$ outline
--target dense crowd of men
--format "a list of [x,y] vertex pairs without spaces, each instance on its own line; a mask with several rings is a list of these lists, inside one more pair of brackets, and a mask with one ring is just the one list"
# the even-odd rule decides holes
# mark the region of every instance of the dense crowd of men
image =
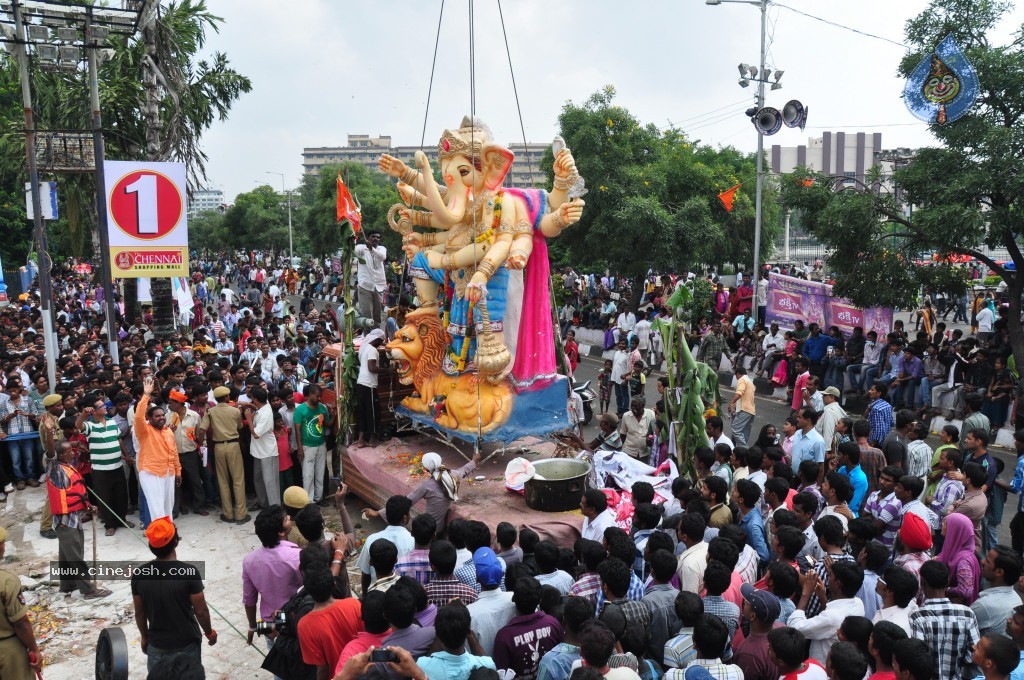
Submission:
[[[177,516],[192,513],[253,528],[262,546],[243,558],[241,588],[250,642],[269,649],[263,667],[279,678],[666,678],[748,680],[1024,678],[1024,602],[1020,583],[1024,545],[1024,500],[1011,525],[1011,546],[1000,545],[997,534],[1008,492],[1024,499],[1024,429],[1015,432],[1019,464],[1007,471],[988,447],[1021,391],[1009,368],[1004,309],[994,310],[991,330],[949,336],[925,314],[913,342],[899,325],[887,338],[825,334],[814,325],[785,332],[759,325],[760,292],[741,281],[732,302],[717,295],[709,332],[696,334],[698,357],[711,363],[728,353],[742,382],[747,371],[782,378],[794,416],[751,437],[752,418],[734,418],[731,440],[717,414],[707,418],[710,447],[692,452],[693,467],[660,491],[646,481],[627,488],[587,490],[581,501],[581,539],[560,544],[525,527],[448,518],[459,484],[478,461],[453,471],[424,455],[427,477],[412,497],[393,496],[377,514],[387,523],[358,547],[345,501],[349,489],[336,481],[335,406],[320,399],[334,372],[323,348],[338,337],[337,314],[312,305],[313,291],[332,286],[329,268],[316,265],[296,272],[284,263],[250,257],[199,260],[189,281],[196,304],[172,338],[155,338],[151,312],[118,318],[119,362],[107,352],[101,319],[103,291],[71,267],[55,273],[58,383],[48,384],[38,307],[30,297],[0,311],[4,364],[0,416],[5,445],[0,461],[0,500],[45,483],[47,490],[39,532],[56,541],[60,561],[84,567],[84,524],[97,520],[108,535],[141,524],[159,570],[179,567]],[[132,581],[136,620],[151,677],[201,678],[201,641],[218,642],[199,577]],[[662,308],[670,284],[646,283],[641,309],[597,313],[598,326],[614,325],[629,363],[614,384],[625,428],[620,439],[608,431],[591,445],[658,461],[645,435],[659,426],[635,400],[638,356],[659,359],[650,321]],[[41,667],[43,656],[7,581],[0,580],[6,618],[0,621],[0,676],[21,679]],[[389,310],[404,297],[399,277],[368,238],[358,281],[359,313],[387,333]],[[929,446],[926,419],[947,391],[963,427],[945,426],[938,448]],[[110,595],[82,573],[61,576],[61,591],[92,599]],[[617,290],[626,299],[629,283],[578,276],[566,288]],[[840,405],[843,391],[867,392],[864,417],[852,419]],[[327,534],[321,506],[336,504],[344,530]],[[743,394],[728,410],[742,412]],[[425,497],[427,513],[412,510]],[[302,295],[297,312],[287,300]],[[570,313],[565,330],[581,320]]]

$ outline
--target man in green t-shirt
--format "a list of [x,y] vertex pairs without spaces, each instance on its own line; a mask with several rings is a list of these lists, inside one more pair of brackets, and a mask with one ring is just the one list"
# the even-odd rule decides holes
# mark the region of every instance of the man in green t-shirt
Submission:
[[303,486],[309,497],[315,504],[321,500],[323,492],[326,455],[325,435],[334,426],[336,405],[332,404],[326,406],[320,402],[321,387],[316,384],[305,387],[305,401],[295,408],[293,419],[299,460],[302,466]]

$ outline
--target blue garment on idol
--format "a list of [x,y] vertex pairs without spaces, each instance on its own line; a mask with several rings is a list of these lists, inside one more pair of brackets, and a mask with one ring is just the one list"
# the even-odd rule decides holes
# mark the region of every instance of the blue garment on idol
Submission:
[[[490,330],[499,333],[503,332],[503,322],[506,304],[506,297],[509,275],[508,269],[504,265],[496,271],[487,284],[487,309],[490,320]],[[466,336],[469,305],[468,299],[452,294],[448,328],[446,329],[452,339],[452,350],[456,353],[461,352],[462,342]],[[416,254],[410,267],[410,272],[413,277],[430,279],[443,286],[445,282],[445,271],[429,267],[424,251]],[[467,270],[456,270],[451,272],[451,283],[454,287],[464,276],[467,284],[473,273]],[[482,315],[474,308],[473,321],[477,333],[482,331]],[[475,347],[475,339],[472,339],[468,356],[472,357]]]

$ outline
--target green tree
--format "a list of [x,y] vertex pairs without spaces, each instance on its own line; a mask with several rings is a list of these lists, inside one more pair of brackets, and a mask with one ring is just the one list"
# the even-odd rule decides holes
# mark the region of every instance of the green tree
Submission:
[[288,230],[287,209],[282,207],[282,197],[268,185],[263,185],[249,192],[238,194],[234,203],[224,214],[223,225],[231,247],[251,248],[256,243],[262,248],[286,253],[288,249]]
[[[1024,198],[1024,175],[1018,166],[1024,154],[1024,90],[1020,89],[1019,75],[1024,66],[1024,40],[1019,37],[1007,45],[992,45],[988,39],[1010,8],[1010,3],[990,0],[933,0],[926,10],[906,24],[907,43],[914,47],[897,66],[901,75],[906,77],[946,34],[952,33],[977,70],[982,90],[976,104],[965,117],[945,125],[931,125],[931,131],[942,146],[921,149],[905,168],[895,171],[893,181],[914,208],[910,217],[895,194],[874,189],[874,183],[852,190],[832,179],[801,169],[783,183],[784,203],[802,211],[803,224],[832,252],[829,263],[837,275],[836,292],[862,305],[909,306],[922,285],[936,285],[954,290],[965,285],[959,273],[943,262],[921,268],[913,263],[921,256],[963,254],[976,258],[1006,281],[1009,306],[1006,324],[1017,367],[1024,367],[1024,333],[1021,322],[1021,311],[1024,226],[1021,203]],[[983,252],[984,247],[1006,250],[1015,267],[1010,270]]]
[[309,175],[304,176],[301,192],[302,214],[305,229],[308,234],[313,254],[319,257],[337,252],[341,245],[341,230],[337,221],[337,176],[340,171],[348,189],[361,205],[362,231],[376,230],[381,233],[383,246],[387,247],[390,257],[401,257],[401,236],[389,229],[386,218],[388,208],[401,200],[390,181],[383,173],[373,172],[358,164],[347,165],[325,165],[317,176]]
[[[717,149],[692,143],[682,130],[659,131],[654,125],[643,125],[624,108],[613,104],[615,91],[611,85],[591,96],[583,105],[567,103],[559,117],[561,132],[587,182],[586,210],[580,223],[565,231],[555,249],[556,258],[574,265],[601,269],[606,266],[615,273],[638,279],[649,271],[680,271],[698,264],[740,264],[752,261],[753,223],[754,157],[731,148]],[[765,191],[764,243],[771,243],[779,229],[775,190],[770,184]],[[716,196],[736,183],[743,183],[732,212],[727,212]],[[551,152],[547,152],[543,163],[552,181]],[[634,307],[642,290],[633,290]]]

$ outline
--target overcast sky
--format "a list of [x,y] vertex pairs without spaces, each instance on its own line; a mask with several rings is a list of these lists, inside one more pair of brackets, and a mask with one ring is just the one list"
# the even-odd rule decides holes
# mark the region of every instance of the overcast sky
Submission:
[[[345,145],[348,133],[392,135],[394,145],[419,145],[423,127],[440,0],[294,0],[288,4],[269,0],[207,0],[212,11],[225,19],[219,34],[210,36],[208,47],[226,52],[233,66],[252,80],[254,90],[237,101],[227,123],[217,123],[204,137],[211,186],[223,189],[229,200],[263,182],[280,188],[280,177],[265,172],[284,172],[289,188],[299,183],[303,147]],[[738,3],[709,6],[699,0],[504,0],[502,7],[527,140],[547,143],[557,132],[557,117],[565,101],[582,102],[607,83],[616,86],[618,104],[628,108],[641,122],[666,127],[671,121],[704,143],[755,150],[756,133],[741,111],[752,104],[756,88],[737,85],[739,62],[758,63],[760,13],[756,6]],[[883,132],[883,148],[933,144],[926,126],[911,116],[900,98],[904,82],[895,75],[903,47],[822,23],[775,4],[768,13],[769,67],[784,70],[783,89],[768,93],[767,103],[778,108],[796,98],[811,108],[807,131],[786,128],[765,142],[796,146],[826,130]],[[496,0],[475,0],[476,109],[502,144],[522,139]],[[455,128],[470,108],[468,0],[446,0],[425,141],[432,148],[445,127]],[[787,7],[902,43],[904,23],[928,4],[921,0],[783,0]],[[1002,32],[1007,35],[1024,20],[1024,10],[1016,9]]]

